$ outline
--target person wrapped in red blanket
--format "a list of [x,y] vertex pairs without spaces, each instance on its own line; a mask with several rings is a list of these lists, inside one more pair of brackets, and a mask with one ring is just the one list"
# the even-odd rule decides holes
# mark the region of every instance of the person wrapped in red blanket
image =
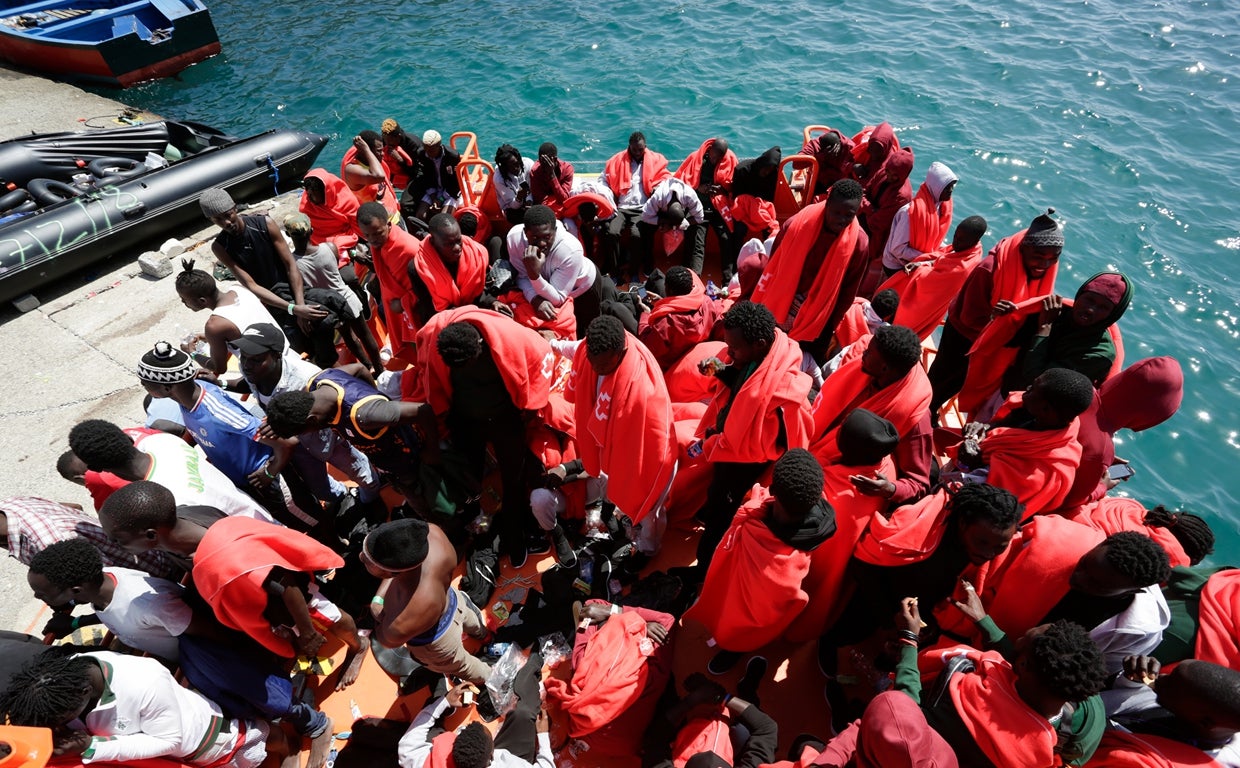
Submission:
[[809,601],[801,585],[809,570],[813,552],[836,532],[835,511],[823,497],[823,471],[811,453],[803,449],[791,449],[775,463],[769,490],[756,485],[744,505],[740,508],[716,550],[697,601],[684,616],[706,625],[719,649],[708,668],[716,675],[733,667],[746,652],[756,650],[780,637]]
[[360,204],[355,195],[342,180],[324,169],[316,168],[309,171],[303,181],[304,193],[299,203],[299,211],[310,219],[312,227],[310,244],[316,246],[324,242],[330,242],[335,245],[342,259],[347,258],[346,253],[356,246],[361,236],[356,216]]
[[652,310],[642,315],[639,321],[638,337],[654,356],[663,371],[667,371],[693,346],[716,337],[716,328],[722,313],[721,303],[708,296],[700,276],[682,265],[669,268],[665,278],[666,296],[656,302]]
[[949,306],[973,270],[982,260],[981,240],[987,228],[987,221],[982,216],[970,216],[958,224],[950,246],[926,253],[889,277],[880,287],[879,291],[890,289],[896,291],[901,299],[892,323],[913,329],[924,342],[942,322]]
[[792,339],[806,343],[817,356],[823,355],[840,321],[856,296],[864,270],[868,240],[856,218],[861,204],[861,186],[847,178],[833,185],[825,201],[808,206],[789,219],[773,245],[772,254],[753,294],[753,301],[767,306]]
[[1215,540],[1214,534],[1209,525],[1203,518],[1185,511],[1173,512],[1160,505],[1148,510],[1135,499],[1120,497],[1105,497],[1077,508],[1064,516],[1068,519],[1087,525],[1107,535],[1124,531],[1135,531],[1149,536],[1166,551],[1173,568],[1197,565],[1207,556],[1213,552]]
[[557,704],[567,718],[569,737],[585,740],[593,754],[612,756],[631,756],[635,744],[639,744],[671,673],[672,648],[668,638],[677,620],[671,615],[645,609],[619,606],[593,599],[582,608],[572,657],[573,675],[569,681],[549,677],[545,682],[548,699]]
[[775,319],[766,307],[750,302],[738,302],[723,317],[727,359],[706,359],[701,365],[703,373],[713,373],[715,393],[697,428],[698,441],[689,447],[689,458],[709,462],[713,469],[706,500],[697,514],[706,527],[697,549],[698,577],[703,578],[716,545],[721,540],[745,494],[779,456],[791,448],[807,448],[812,421],[808,398],[812,379],[801,370],[802,353],[798,345],[776,327]]

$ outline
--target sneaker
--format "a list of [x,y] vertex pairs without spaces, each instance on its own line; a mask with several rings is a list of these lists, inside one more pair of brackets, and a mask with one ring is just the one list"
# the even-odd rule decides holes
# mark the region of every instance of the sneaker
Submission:
[[540,530],[528,533],[525,538],[525,548],[529,554],[540,555],[550,552],[552,547],[544,531]]
[[707,665],[707,671],[711,674],[716,676],[725,674],[733,668],[740,660],[744,654],[739,652],[720,650],[714,656]]
[[507,555],[513,568],[518,570],[526,564],[527,560],[527,551],[524,537],[520,536],[501,543],[505,555]]
[[736,696],[760,708],[758,690],[761,682],[768,670],[768,662],[766,658],[759,655],[749,659],[743,676],[736,686]]
[[558,523],[549,533],[550,538],[553,545],[555,558],[558,564],[565,568],[574,568],[577,564],[577,556],[562,527]]
[[817,654],[818,667],[823,675],[829,679],[834,677],[838,669],[837,648],[827,643],[823,643],[821,636],[817,642]]

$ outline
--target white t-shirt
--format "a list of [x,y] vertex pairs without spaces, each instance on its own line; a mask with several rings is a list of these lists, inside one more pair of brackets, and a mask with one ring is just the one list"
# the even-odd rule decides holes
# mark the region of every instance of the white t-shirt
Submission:
[[200,449],[191,446],[180,438],[166,433],[141,436],[134,445],[153,459],[151,468],[144,479],[155,482],[171,491],[178,506],[204,506],[216,508],[229,516],[241,516],[274,523],[274,519],[252,498],[237,488],[228,477],[210,463]]
[[115,585],[112,600],[105,609],[97,611],[97,615],[103,624],[125,644],[135,648],[174,662],[179,661],[178,638],[188,627],[192,619],[192,610],[182,597],[184,589],[178,584],[132,569],[107,567],[103,569],[105,579],[111,579]]
[[[220,293],[235,292],[236,298],[234,302],[227,304],[221,304],[212,310],[212,315],[218,315],[230,321],[243,333],[249,326],[259,323],[271,324],[280,327],[268,309],[257,296],[239,284],[233,283],[226,283],[219,286]],[[286,338],[283,345],[288,348],[288,343]],[[235,355],[235,350],[230,346],[230,351]]]

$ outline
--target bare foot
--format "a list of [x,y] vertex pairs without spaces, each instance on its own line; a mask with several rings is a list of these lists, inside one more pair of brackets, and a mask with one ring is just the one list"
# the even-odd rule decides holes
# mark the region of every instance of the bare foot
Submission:
[[333,724],[329,718],[326,726],[322,734],[312,740],[307,768],[324,768],[334,739]]
[[364,635],[359,635],[360,645],[356,651],[350,651],[343,661],[343,671],[334,690],[340,691],[353,684],[357,679],[370,647],[370,639]]

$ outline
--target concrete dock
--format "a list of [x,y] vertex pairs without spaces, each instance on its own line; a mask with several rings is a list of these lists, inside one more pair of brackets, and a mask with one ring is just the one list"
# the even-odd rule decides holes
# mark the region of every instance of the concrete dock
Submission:
[[[189,312],[176,297],[172,277],[155,280],[141,274],[136,261],[142,250],[155,249],[167,238],[178,237],[204,269],[210,270],[209,240],[217,230],[204,220],[201,229],[163,233],[141,249],[114,257],[65,280],[35,292],[41,306],[23,314],[8,305],[0,308],[0,343],[4,363],[0,368],[0,497],[33,496],[78,504],[90,512],[93,508],[86,490],[59,477],[55,462],[66,449],[70,427],[87,418],[105,418],[124,427],[143,423],[143,392],[133,372],[141,355],[159,340],[176,341],[191,331],[201,331],[206,315]],[[6,108],[0,112],[0,140],[33,133],[116,126],[118,116],[146,117],[120,102],[39,77],[0,69],[0,85]],[[34,600],[26,581],[26,568],[12,558],[0,558],[0,628],[37,633],[44,621],[42,602]],[[297,207],[295,193],[251,205],[251,212],[270,210],[278,216]]]

